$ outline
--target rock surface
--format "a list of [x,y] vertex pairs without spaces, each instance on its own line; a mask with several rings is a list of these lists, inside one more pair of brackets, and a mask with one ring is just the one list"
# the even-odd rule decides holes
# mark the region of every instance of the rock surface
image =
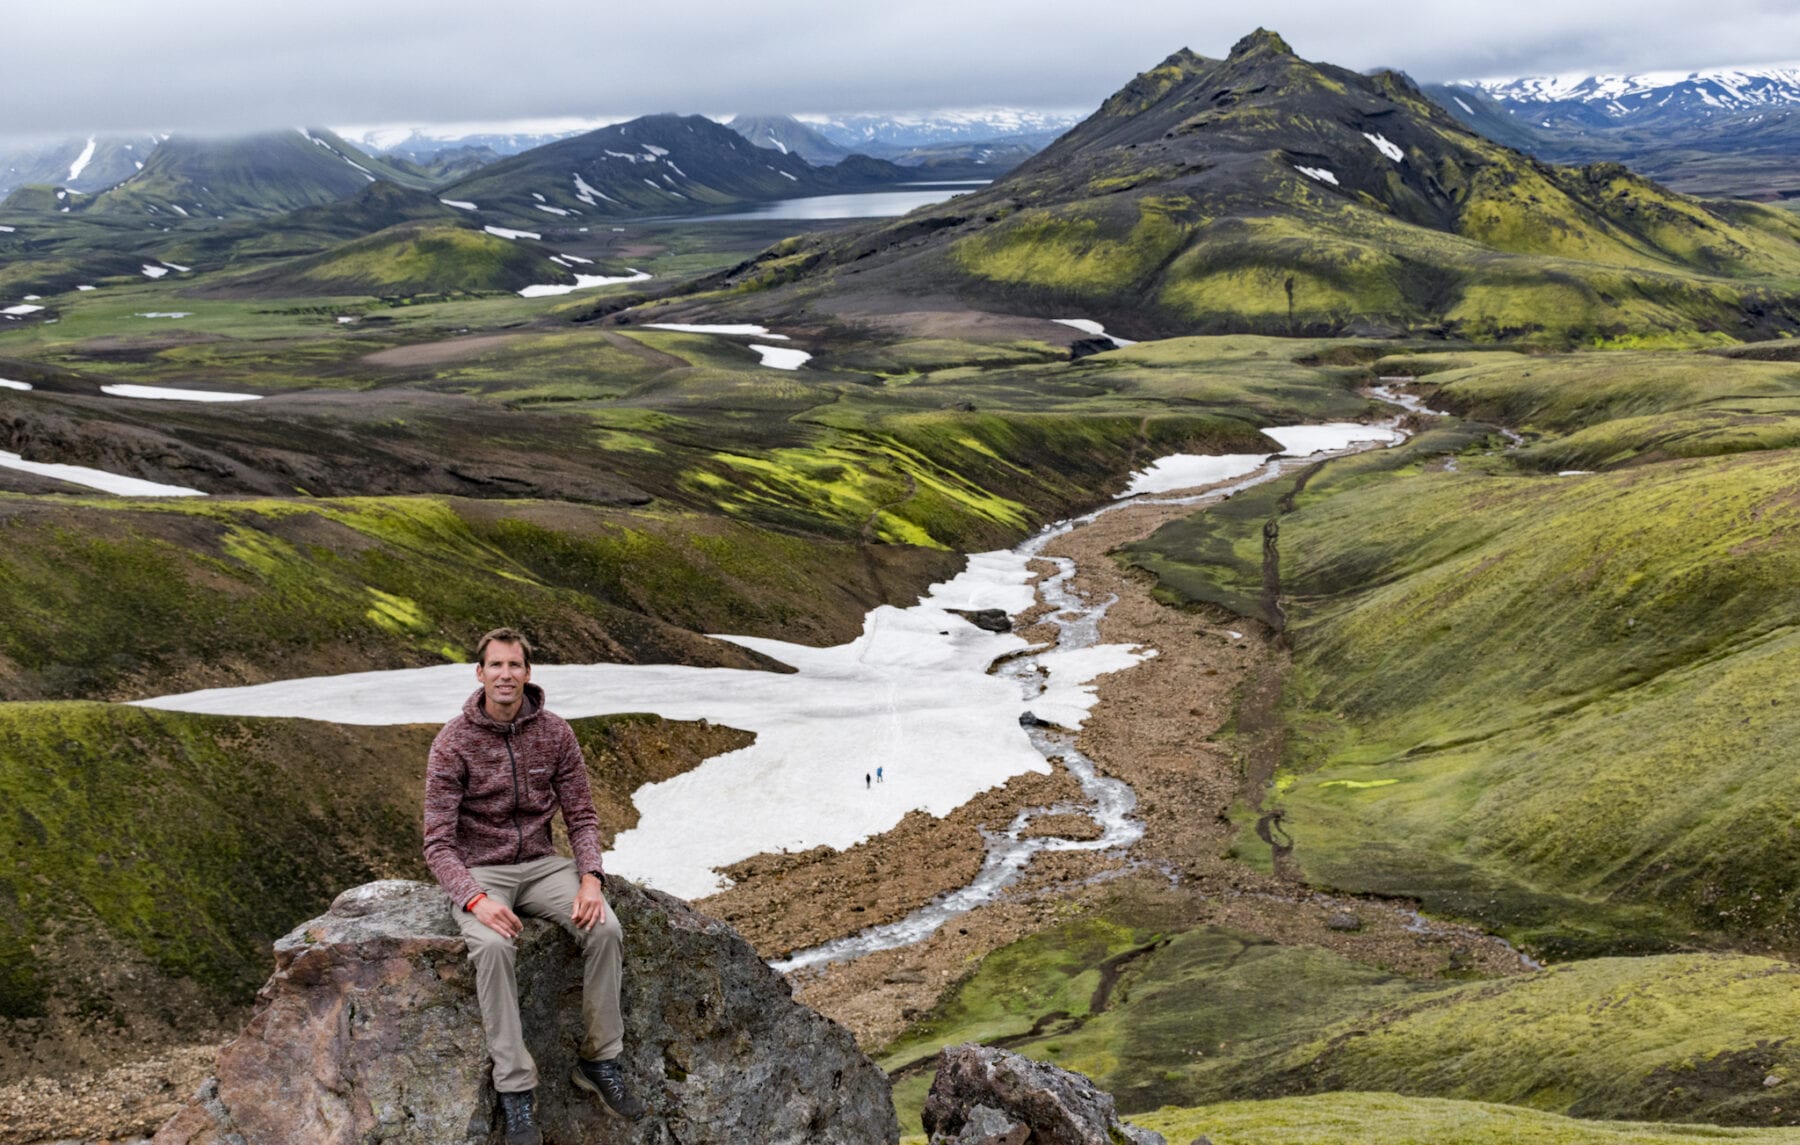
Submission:
[[1116,1117],[1114,1099],[1083,1076],[1000,1049],[970,1043],[941,1050],[937,1071],[922,1111],[922,1122],[933,1145],[1113,1145],[1167,1145],[1160,1134],[1124,1124]]
[[[390,880],[346,890],[325,913],[275,943],[276,967],[243,1034],[219,1052],[216,1077],[154,1137],[156,1145],[474,1145],[497,1140],[489,1065],[465,946],[442,894],[430,884]],[[886,1076],[857,1049],[848,1031],[792,1000],[787,985],[732,929],[674,899],[614,878],[607,895],[625,930],[625,1071],[651,1109],[636,1125],[612,1117],[568,1082],[578,1040],[580,971],[573,940],[553,924],[529,919],[519,942],[520,996],[527,1038],[539,1064],[538,1110],[548,1140],[564,1145],[897,1142],[898,1129]]]

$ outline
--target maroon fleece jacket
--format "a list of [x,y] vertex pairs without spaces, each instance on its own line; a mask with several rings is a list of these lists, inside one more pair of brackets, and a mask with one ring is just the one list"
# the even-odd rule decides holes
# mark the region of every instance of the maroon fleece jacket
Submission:
[[429,754],[424,802],[424,854],[428,867],[456,906],[462,907],[482,892],[469,867],[523,863],[555,854],[551,832],[552,815],[560,806],[580,873],[602,873],[598,825],[582,751],[568,722],[544,710],[544,691],[536,684],[526,684],[521,709],[511,723],[499,723],[486,713],[479,688],[465,703],[461,714],[447,723],[434,740]]

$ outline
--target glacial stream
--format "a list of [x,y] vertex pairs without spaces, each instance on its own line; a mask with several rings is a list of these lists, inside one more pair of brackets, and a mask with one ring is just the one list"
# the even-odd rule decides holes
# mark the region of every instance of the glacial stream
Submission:
[[[998,899],[1040,853],[1081,851],[1124,852],[1143,836],[1144,825],[1134,817],[1137,797],[1128,783],[1100,775],[1096,764],[1076,748],[1077,733],[1033,717],[1031,701],[1043,696],[1056,659],[1073,658],[1100,646],[1099,624],[1117,597],[1092,601],[1071,587],[1077,564],[1069,558],[1041,556],[1049,542],[1118,509],[1143,504],[1208,505],[1322,459],[1395,444],[1407,436],[1395,426],[1338,425],[1285,427],[1267,432],[1288,448],[1309,450],[1306,456],[1276,455],[1180,456],[1160,459],[1150,472],[1134,478],[1133,489],[1160,472],[1190,488],[1240,475],[1234,483],[1189,496],[1159,497],[1146,493],[1130,494],[1087,514],[1046,527],[1013,551],[1026,559],[1052,562],[1057,570],[1037,582],[1037,600],[1055,609],[1042,619],[1058,628],[1058,640],[1003,659],[994,673],[1017,684],[1029,714],[1021,719],[1034,748],[1049,762],[1063,765],[1079,783],[1085,801],[1023,809],[1002,831],[984,831],[987,848],[982,868],[969,884],[936,899],[898,920],[797,952],[770,964],[783,973],[916,944],[956,917]],[[1033,818],[1071,812],[1090,816],[1103,830],[1092,840],[1024,835]],[[1417,412],[1428,412],[1414,398],[1375,391],[1375,396]]]

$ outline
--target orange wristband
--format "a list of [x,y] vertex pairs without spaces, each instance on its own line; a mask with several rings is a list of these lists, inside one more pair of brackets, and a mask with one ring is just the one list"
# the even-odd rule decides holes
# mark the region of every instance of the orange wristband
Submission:
[[465,906],[465,911],[472,911],[475,906],[481,901],[487,897],[486,892],[482,892],[469,901]]

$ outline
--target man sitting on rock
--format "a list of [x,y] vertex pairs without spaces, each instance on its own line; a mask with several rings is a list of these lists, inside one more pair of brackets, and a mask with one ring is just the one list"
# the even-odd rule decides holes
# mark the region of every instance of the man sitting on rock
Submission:
[[[504,627],[483,635],[476,650],[478,689],[435,738],[429,754],[424,805],[424,855],[431,870],[451,899],[475,969],[477,993],[506,1127],[506,1145],[539,1145],[533,1106],[537,1069],[523,1042],[515,970],[515,940],[522,930],[521,915],[549,918],[573,934],[583,953],[583,1039],[572,1081],[599,1096],[613,1112],[636,1121],[646,1109],[625,1082],[620,1063],[623,1027],[620,1011],[621,931],[604,898],[598,826],[582,752],[569,723],[545,710],[543,689],[530,683],[531,645],[519,631]],[[576,860],[559,857],[552,845],[551,819],[560,806]]]

